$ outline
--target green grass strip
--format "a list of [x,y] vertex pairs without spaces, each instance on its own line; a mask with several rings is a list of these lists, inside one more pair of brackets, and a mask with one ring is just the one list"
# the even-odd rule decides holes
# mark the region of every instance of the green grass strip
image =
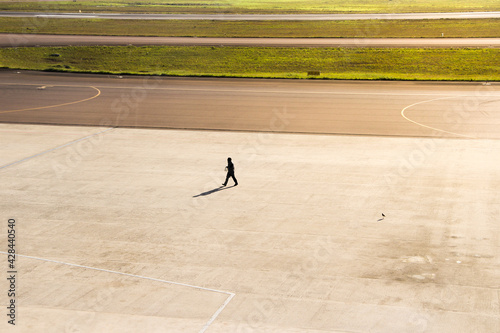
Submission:
[[74,19],[20,18],[0,18],[0,32],[5,33],[73,34],[78,35],[114,35],[137,36],[180,36],[203,37],[327,37],[366,38],[397,37],[401,38],[426,37],[441,37],[443,32],[445,37],[462,37],[466,38],[483,37],[500,37],[500,19],[475,19],[465,20],[455,19],[433,20],[372,20],[350,21],[226,21],[200,20],[172,20],[167,21],[145,20]]
[[277,48],[255,47],[129,47],[52,47],[30,48],[10,48],[0,49],[0,66],[9,68],[35,70],[70,71],[74,72],[187,76],[251,77],[262,78],[308,78],[308,72],[319,71],[320,75],[313,77],[329,79],[424,80],[451,80],[500,81],[500,49],[392,49],[364,48],[359,49],[345,48]]
[[276,14],[295,13],[386,13],[419,12],[500,11],[500,5],[499,1],[471,0],[324,0],[320,1],[304,0],[167,0],[150,0],[146,1],[128,0],[94,1],[81,0],[71,1],[12,1],[0,0],[0,11],[22,11],[73,12],[113,12],[136,13],[211,13],[215,14],[230,13],[272,13]]

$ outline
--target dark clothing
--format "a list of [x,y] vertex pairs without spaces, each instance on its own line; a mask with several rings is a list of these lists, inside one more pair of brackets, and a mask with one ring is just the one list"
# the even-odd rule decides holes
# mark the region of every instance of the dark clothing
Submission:
[[228,173],[230,173],[234,174],[234,164],[230,161],[228,161],[228,164],[226,168],[227,168]]
[[235,186],[239,184],[238,183],[234,175],[234,173],[232,173],[228,172],[226,178],[226,179],[223,185],[226,186],[229,179],[230,178],[232,178],[235,183]]
[[235,177],[234,172],[234,164],[230,161],[228,161],[228,164],[226,168],[227,170],[227,174],[225,182],[224,181],[223,186],[226,186],[229,179],[230,178],[232,178],[235,184],[235,186],[239,184],[238,183]]

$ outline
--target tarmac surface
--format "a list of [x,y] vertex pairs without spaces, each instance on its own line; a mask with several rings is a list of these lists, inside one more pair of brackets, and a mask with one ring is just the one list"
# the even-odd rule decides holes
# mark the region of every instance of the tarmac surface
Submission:
[[361,47],[384,48],[449,48],[453,47],[500,48],[500,38],[217,38],[205,37],[201,38],[193,37],[145,37],[123,36],[53,35],[29,34],[0,34],[0,47],[22,47],[45,46],[81,46],[104,45],[114,46],[133,45],[137,46],[156,45],[189,46],[255,46],[278,47],[340,47],[357,48]]
[[498,128],[500,124],[500,96],[498,83],[385,82],[355,81],[289,80],[149,77],[106,75],[83,75],[4,70],[0,74],[0,84],[2,95],[2,104],[0,111],[0,122],[103,126],[193,129],[230,130],[271,132],[379,135],[500,139]]
[[[0,161],[1,197],[0,252],[8,252],[8,219],[15,219],[15,250],[16,328],[8,324],[8,263],[6,254],[1,282],[3,317],[0,330],[24,332],[333,332],[500,332],[500,193],[498,122],[499,85],[395,82],[334,82],[269,80],[151,79],[2,71],[1,76]],[[219,187],[225,176],[224,168],[227,156],[233,157],[239,186]],[[175,127],[179,129],[125,128],[116,126]],[[46,125],[42,123],[78,124],[87,126]]]
[[500,18],[500,12],[496,11],[488,12],[461,12],[439,13],[391,13],[369,14],[128,14],[106,13],[60,13],[38,12],[0,12],[0,17],[18,17],[41,18],[59,18],[92,19],[96,18],[105,19],[130,19],[153,20],[230,20],[234,21],[269,20],[298,20],[302,21],[306,20],[357,20],[378,19],[376,20],[397,19],[409,20],[416,19],[473,19],[496,18]]

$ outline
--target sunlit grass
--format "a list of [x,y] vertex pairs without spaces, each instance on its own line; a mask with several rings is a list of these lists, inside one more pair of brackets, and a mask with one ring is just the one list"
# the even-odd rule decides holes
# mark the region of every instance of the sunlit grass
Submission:
[[308,13],[370,13],[383,12],[387,13],[408,12],[446,12],[469,11],[500,11],[500,3],[496,1],[474,0],[324,0],[320,1],[302,0],[171,0],[167,1],[161,0],[138,1],[130,0],[98,1],[87,1],[83,0],[50,2],[44,1],[8,1],[2,0],[0,4],[0,10],[25,11],[39,11],[84,12],[145,12],[168,13]]
[[0,32],[7,33],[71,34],[100,35],[160,36],[230,37],[353,37],[358,38],[397,37],[441,37],[443,33],[445,37],[500,37],[500,19],[475,19],[465,20],[455,19],[433,20],[372,20],[350,21],[227,21],[201,20],[169,20],[165,21],[149,20],[67,19],[50,19],[42,18],[34,19],[10,18],[0,18]]
[[280,78],[307,78],[310,71],[320,71],[318,78],[333,79],[380,79],[403,80],[500,80],[500,49],[412,49],[288,48],[244,47],[130,47],[72,47],[14,48],[0,49],[0,66],[19,69],[68,71],[96,73],[175,75],[186,76],[269,77]]

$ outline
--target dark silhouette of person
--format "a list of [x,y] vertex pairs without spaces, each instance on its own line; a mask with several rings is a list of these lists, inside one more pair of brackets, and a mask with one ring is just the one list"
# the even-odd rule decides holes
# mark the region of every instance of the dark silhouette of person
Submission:
[[229,179],[230,178],[232,178],[235,184],[234,186],[237,186],[238,184],[234,174],[234,163],[233,165],[232,160],[230,157],[227,159],[227,163],[228,163],[225,169],[227,172],[226,178],[224,183],[221,185],[226,186]]

